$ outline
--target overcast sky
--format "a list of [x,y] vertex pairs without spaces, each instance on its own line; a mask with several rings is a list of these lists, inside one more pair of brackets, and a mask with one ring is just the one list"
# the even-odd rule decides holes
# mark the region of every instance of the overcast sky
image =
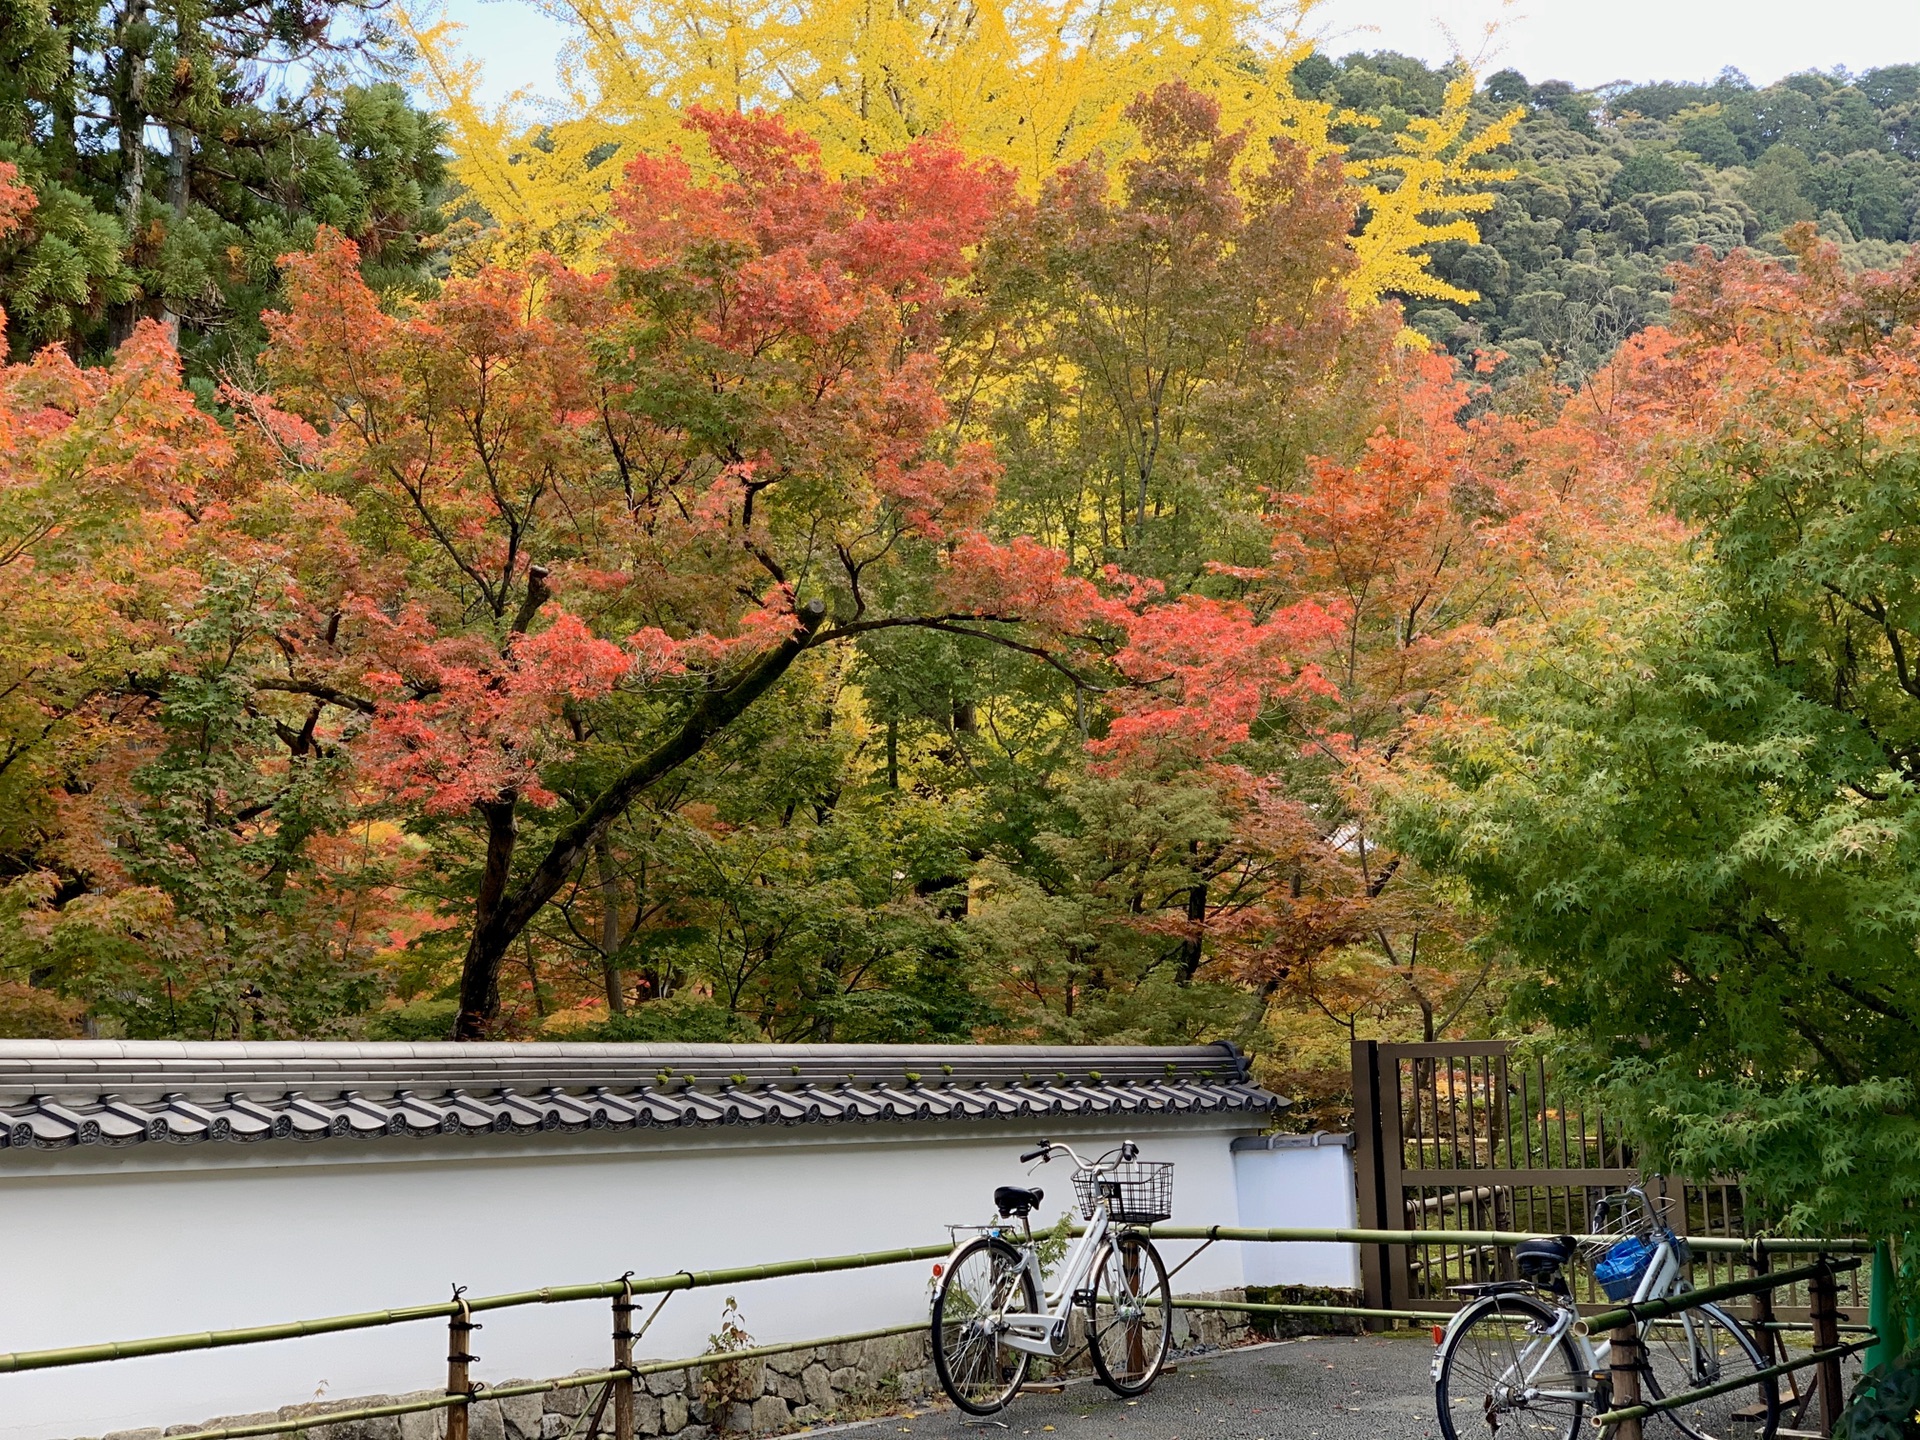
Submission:
[[[1516,67],[1534,81],[1559,77],[1586,88],[1614,80],[1706,79],[1731,64],[1762,85],[1797,70],[1843,66],[1856,71],[1892,63],[1920,61],[1920,0],[1579,0],[1393,0],[1324,0],[1313,20],[1332,54],[1390,48],[1440,62],[1459,49],[1471,56],[1491,46],[1486,69]],[[521,87],[549,90],[561,30],[520,0],[445,0],[450,15],[468,25],[467,44],[486,66],[488,90],[497,97]],[[1495,20],[1500,28],[1489,43],[1484,29]]]

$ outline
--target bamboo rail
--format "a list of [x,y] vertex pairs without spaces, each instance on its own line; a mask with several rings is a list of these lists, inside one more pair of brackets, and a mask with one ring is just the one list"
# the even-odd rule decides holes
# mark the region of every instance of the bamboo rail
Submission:
[[1863,1261],[1855,1258],[1829,1264],[1824,1262],[1679,1293],[1662,1299],[1628,1304],[1584,1318],[1576,1323],[1575,1330],[1584,1335],[1630,1323],[1652,1320],[1727,1298],[1735,1298],[1858,1267]]
[[1333,1305],[1318,1305],[1228,1301],[1175,1297],[1172,1302],[1173,1309],[1242,1312],[1261,1314],[1304,1314],[1367,1318],[1447,1321],[1453,1318],[1454,1312],[1400,1310]]
[[1596,1415],[1591,1420],[1597,1428],[1640,1419],[1690,1403],[1728,1393],[1811,1365],[1839,1359],[1868,1347],[1870,1340],[1813,1352],[1805,1356],[1737,1376],[1673,1396],[1646,1402]]
[[208,1331],[34,1351],[0,1353],[0,1374],[251,1344],[453,1316],[464,1306],[470,1312],[614,1297],[630,1287],[632,1294],[653,1294],[818,1273],[825,1273],[942,1257],[951,1252],[951,1243],[695,1272],[687,1271],[644,1279],[586,1283],[384,1310],[220,1331]]
[[[205,1331],[42,1350],[0,1353],[0,1374],[271,1342],[454,1316],[462,1301],[450,1301],[218,1331]],[[467,1298],[464,1302],[470,1313],[529,1305],[613,1298],[627,1289],[636,1296],[941,1258],[950,1252],[951,1244],[940,1244],[702,1271],[686,1271],[642,1279],[594,1282]],[[1275,1243],[1433,1244],[1437,1232],[1301,1227],[1154,1226],[1150,1232],[1155,1238]],[[1867,1253],[1872,1242],[1786,1238],[1752,1240],[1688,1237],[1690,1248],[1735,1253]],[[1446,1231],[1447,1244],[1506,1245],[1554,1237],[1525,1232]],[[1724,1286],[1692,1293],[1695,1297],[1721,1293]]]
[[487,1387],[483,1390],[316,1414],[311,1416],[180,1433],[168,1436],[168,1440],[245,1440],[250,1437],[297,1433],[313,1428],[368,1419],[471,1406],[486,1400],[556,1392],[684,1369],[699,1368],[823,1346],[852,1343],[925,1330],[926,1322],[916,1322],[830,1337],[752,1347],[666,1361],[660,1361],[549,1380]]
[[[1153,1238],[1265,1242],[1332,1242],[1371,1245],[1507,1245],[1559,1237],[1529,1232],[1447,1230],[1407,1231],[1347,1228],[1329,1229],[1287,1227],[1256,1229],[1221,1226],[1154,1226],[1149,1229]],[[1873,1241],[1849,1239],[1686,1237],[1684,1242],[1694,1251],[1743,1255],[1785,1253],[1867,1254],[1873,1249]],[[1582,1244],[1618,1240],[1617,1235],[1579,1235],[1571,1237]]]

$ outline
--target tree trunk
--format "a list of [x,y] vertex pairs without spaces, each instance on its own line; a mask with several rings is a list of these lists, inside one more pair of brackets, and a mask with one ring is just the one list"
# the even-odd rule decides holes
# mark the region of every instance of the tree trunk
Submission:
[[[173,226],[183,227],[186,221],[191,191],[191,132],[183,125],[174,121],[168,127],[170,154],[168,172],[168,203],[173,215]],[[169,305],[161,311],[161,320],[176,351],[180,342],[181,318]]]
[[1188,891],[1187,918],[1193,931],[1181,941],[1180,972],[1182,983],[1192,983],[1203,958],[1203,940],[1200,931],[1206,919],[1209,896],[1209,885],[1203,881],[1190,887]]
[[600,946],[602,952],[606,998],[610,1014],[623,1014],[626,1010],[623,975],[616,960],[624,939],[621,912],[619,878],[607,840],[603,837],[594,843],[602,910]]
[[499,962],[506,946],[489,957],[475,954],[480,939],[497,917],[507,889],[517,838],[515,811],[517,796],[509,791],[501,799],[479,806],[486,823],[487,837],[486,852],[475,910],[475,926],[463,969],[459,1008],[453,1038],[457,1040],[483,1040],[499,1013]]
[[[644,790],[695,755],[779,679],[811,643],[825,616],[825,603],[813,599],[798,609],[795,634],[764,656],[731,684],[709,690],[674,734],[615,778],[572,824],[555,836],[539,863],[518,886],[505,887],[512,858],[511,815],[498,876],[494,868],[493,817],[489,814],[489,854],[462,975],[461,1004],[454,1039],[482,1040],[498,1016],[498,973],[508,947],[579,869],[593,847]],[[498,882],[494,903],[488,903],[488,887]]]
[[[119,208],[129,247],[134,247],[146,188],[147,60],[152,40],[146,0],[131,0],[119,28],[121,72],[115,86],[115,120],[119,157]],[[110,330],[111,343],[118,345],[130,336],[139,316],[140,302],[136,297],[115,307]]]
[[[64,50],[62,68],[50,103],[51,127],[47,149],[54,175],[63,182],[72,183],[78,175],[77,114],[76,80],[72,44],[68,43]],[[50,7],[49,17],[52,24],[67,34],[70,42],[79,12],[77,5],[56,4]]]

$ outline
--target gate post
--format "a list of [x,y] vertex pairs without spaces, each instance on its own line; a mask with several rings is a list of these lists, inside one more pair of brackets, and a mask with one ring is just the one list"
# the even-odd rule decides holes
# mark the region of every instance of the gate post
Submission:
[[[1383,1146],[1379,1042],[1365,1039],[1351,1044],[1358,1219],[1362,1229],[1404,1229],[1404,1216],[1389,1221]],[[1359,1246],[1364,1303],[1367,1308],[1394,1308],[1393,1284],[1394,1260],[1388,1245]],[[1384,1329],[1392,1322],[1368,1320],[1368,1329]]]

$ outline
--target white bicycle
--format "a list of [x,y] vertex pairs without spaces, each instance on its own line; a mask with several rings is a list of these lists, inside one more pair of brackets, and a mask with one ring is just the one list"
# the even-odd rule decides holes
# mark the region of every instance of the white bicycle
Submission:
[[[1609,1300],[1639,1302],[1685,1293],[1688,1248],[1638,1186],[1599,1201],[1591,1225],[1598,1239],[1583,1247],[1571,1237],[1522,1242],[1513,1251],[1519,1280],[1451,1287],[1471,1298],[1447,1326],[1431,1364],[1439,1417],[1445,1440],[1505,1435],[1572,1440],[1583,1433],[1582,1414],[1590,1404],[1598,1414],[1611,1408],[1611,1341],[1588,1339],[1563,1270],[1583,1250]],[[1717,1305],[1705,1304],[1638,1325],[1638,1383],[1642,1400],[1657,1400],[1719,1385],[1766,1368],[1761,1352],[1740,1324]],[[1756,1375],[1751,1381],[1646,1417],[1645,1435],[1702,1440],[1771,1440],[1779,1421],[1778,1382]]]
[[[1135,1228],[1167,1219],[1171,1213],[1172,1163],[1138,1161],[1138,1147],[1128,1141],[1090,1163],[1064,1144],[1043,1140],[1020,1161],[1046,1163],[1059,1153],[1074,1161],[1073,1185],[1085,1225],[1049,1290],[1031,1228],[1031,1213],[1042,1203],[1043,1190],[1004,1186],[993,1193],[999,1221],[983,1226],[955,1226],[956,1247],[936,1273],[931,1322],[932,1355],[937,1376],[950,1399],[969,1415],[988,1416],[1005,1407],[1024,1385],[1033,1356],[1061,1357],[1070,1344],[1070,1322],[1078,1312],[1085,1316],[1087,1344],[1099,1380],[1121,1396],[1137,1396],[1151,1387],[1165,1364],[1172,1340],[1172,1305],[1166,1267],[1147,1235]],[[1005,1222],[1018,1220],[1018,1233]]]

